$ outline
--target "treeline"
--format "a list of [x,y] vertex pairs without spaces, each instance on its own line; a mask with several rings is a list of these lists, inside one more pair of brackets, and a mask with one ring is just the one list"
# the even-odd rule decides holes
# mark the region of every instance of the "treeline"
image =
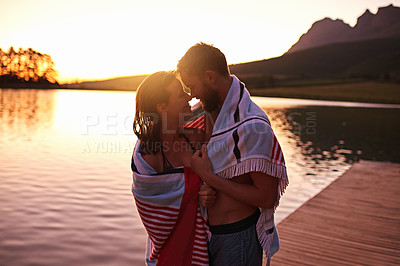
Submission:
[[44,54],[36,51],[31,48],[25,49],[20,48],[17,52],[12,46],[7,53],[0,48],[0,84],[45,84],[58,84],[56,79],[58,74],[54,67],[54,63],[50,55]]

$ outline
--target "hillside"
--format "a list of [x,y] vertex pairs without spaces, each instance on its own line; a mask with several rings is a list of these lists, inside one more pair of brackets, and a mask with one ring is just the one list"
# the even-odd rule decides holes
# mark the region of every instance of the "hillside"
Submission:
[[[400,83],[400,8],[390,5],[386,7],[381,7],[375,15],[368,10],[359,18],[356,25],[352,27],[340,20],[333,20],[328,18],[315,22],[307,33],[301,36],[298,42],[286,53],[279,57],[257,61],[232,65],[230,67],[231,72],[245,82],[249,88],[262,88],[304,86],[316,86],[364,81],[381,81],[395,83]],[[146,75],[116,78],[107,80],[63,85],[64,88],[81,89],[116,90],[136,90]]]
[[[262,88],[291,85],[290,83],[301,85],[308,85],[316,83],[320,80],[324,80],[323,85],[328,80],[332,80],[332,83],[337,83],[341,80],[356,79],[371,80],[378,79],[395,82],[400,82],[400,38],[398,39],[379,39],[346,43],[337,43],[319,47],[308,49],[274,58],[246,63],[230,65],[231,72],[243,80],[249,87],[256,88]],[[62,88],[77,89],[118,90],[135,91],[139,85],[147,75],[134,76],[123,77],[106,80],[63,85]]]
[[389,4],[389,6],[379,8],[377,13],[373,14],[367,9],[364,14],[358,18],[357,23],[353,28],[351,26],[338,19],[334,20],[327,18],[321,20],[314,23],[308,31],[307,33],[303,34],[295,44],[289,49],[287,53],[292,53],[303,50],[334,43],[349,42],[372,39],[385,38],[400,38],[400,8]]
[[116,90],[131,91],[135,91],[137,88],[147,75],[139,75],[135,76],[132,76],[115,78],[101,81],[95,81],[85,82],[73,84],[68,84],[62,85],[63,88],[72,89],[84,89],[107,90]]
[[280,57],[264,60],[234,65],[230,66],[231,72],[237,75],[250,85],[254,87],[270,87],[275,86],[284,81],[293,80],[330,79],[347,79],[351,78],[374,79],[381,78],[382,76],[391,81],[400,81],[400,38],[398,39],[379,39],[345,43],[337,43],[286,54]]

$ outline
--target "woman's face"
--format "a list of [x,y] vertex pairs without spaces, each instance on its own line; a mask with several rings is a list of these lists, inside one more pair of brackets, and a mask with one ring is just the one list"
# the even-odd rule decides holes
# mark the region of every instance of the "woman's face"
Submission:
[[191,96],[184,92],[183,88],[179,80],[175,79],[167,88],[169,95],[170,93],[167,105],[168,110],[167,113],[169,117],[172,116],[182,118],[186,115],[186,117],[191,113],[191,109],[189,103],[188,103],[192,98]]

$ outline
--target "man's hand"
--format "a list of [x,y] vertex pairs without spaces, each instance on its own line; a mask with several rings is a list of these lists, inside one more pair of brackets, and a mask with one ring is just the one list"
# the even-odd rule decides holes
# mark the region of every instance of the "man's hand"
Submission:
[[211,207],[214,205],[216,198],[216,193],[214,189],[209,186],[205,183],[201,186],[199,193],[198,192],[199,198],[199,200],[204,207]]
[[208,177],[209,179],[210,173],[211,175],[213,174],[211,165],[207,152],[206,144],[203,144],[201,150],[196,151],[193,155],[191,159],[191,166],[193,170],[203,181],[207,182]]
[[207,154],[206,145],[203,144],[202,149],[194,154],[191,159],[192,170],[204,181],[215,189],[237,200],[257,207],[268,208],[273,208],[276,204],[278,189],[278,178],[266,174],[261,172],[251,172],[249,173],[252,180],[252,184],[246,184],[238,183],[219,177],[212,172],[211,164]]

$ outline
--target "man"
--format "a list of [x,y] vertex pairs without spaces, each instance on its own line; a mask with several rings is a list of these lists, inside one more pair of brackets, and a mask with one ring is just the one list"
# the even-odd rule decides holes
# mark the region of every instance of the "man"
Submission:
[[262,265],[262,248],[266,252],[268,265],[272,253],[276,252],[273,242],[278,241],[273,219],[274,211],[284,190],[288,183],[285,164],[282,152],[265,113],[251,100],[247,90],[237,77],[230,75],[224,54],[219,49],[204,43],[198,43],[190,48],[178,63],[177,69],[183,83],[191,92],[191,96],[198,98],[207,114],[205,124],[207,149],[204,144],[202,150],[195,153],[192,159],[192,168],[206,183],[217,190],[217,198],[214,205],[208,209],[208,219],[211,235],[208,245],[210,265]]

